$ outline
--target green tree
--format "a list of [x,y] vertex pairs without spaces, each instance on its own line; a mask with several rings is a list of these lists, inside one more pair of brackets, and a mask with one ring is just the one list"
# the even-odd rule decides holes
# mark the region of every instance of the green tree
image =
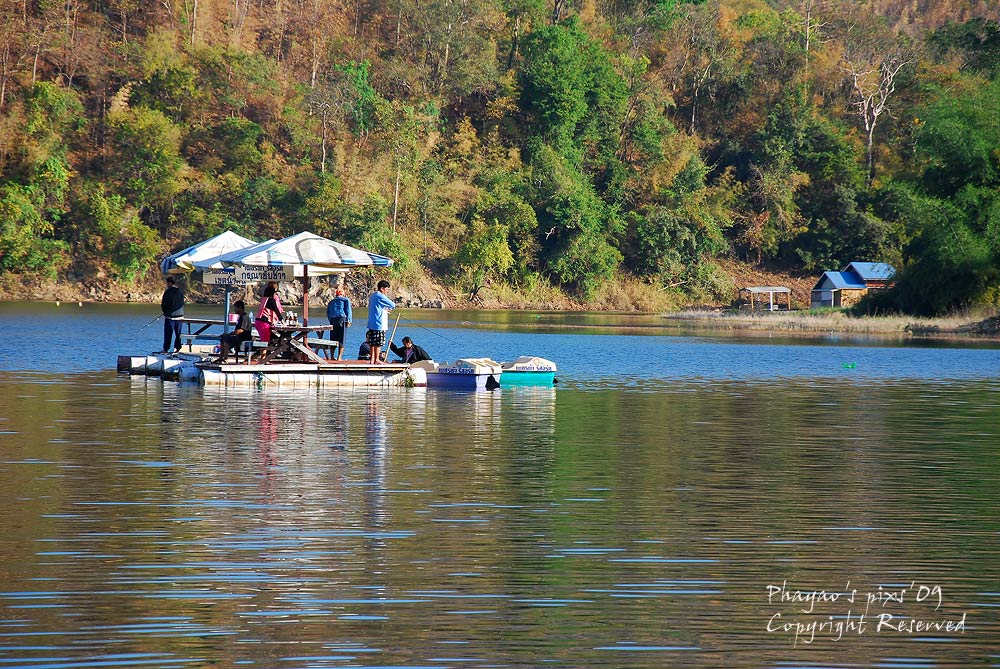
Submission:
[[898,221],[911,239],[905,250],[906,264],[893,291],[868,301],[863,307],[867,309],[895,309],[914,314],[934,315],[978,305],[1000,307],[1000,151],[1000,133],[993,113],[981,105],[996,105],[1000,99],[1000,82],[994,81],[985,86],[968,89],[957,94],[939,92],[938,99],[917,113],[921,123],[915,134],[917,164],[912,182],[894,182],[883,188],[880,206],[884,217]]
[[707,187],[708,167],[696,155],[692,155],[670,184],[661,191],[657,202],[627,214],[627,224],[625,266],[637,275],[654,277],[667,287],[682,287],[691,294],[709,294],[716,290],[711,272],[704,271],[713,257],[726,249],[724,231],[730,224],[733,192],[730,175],[726,175],[713,187]]
[[768,216],[759,241],[765,252],[777,248],[776,254],[787,254],[803,263],[807,268],[817,270],[845,264],[860,257],[879,258],[891,252],[892,241],[889,227],[867,209],[867,182],[859,148],[844,125],[828,118],[812,105],[800,89],[787,96],[769,115],[767,125],[755,138],[755,154],[760,162],[751,168],[750,194],[757,212],[763,212]]
[[557,279],[585,296],[590,296],[602,282],[609,280],[617,269],[622,257],[614,242],[622,229],[617,211],[602,201],[585,175],[569,161],[549,146],[542,145],[535,148],[530,166],[530,180],[533,185],[532,199],[538,218],[544,270],[554,275]]
[[480,189],[479,196],[474,208],[474,220],[499,222],[505,228],[507,235],[506,244],[517,263],[503,272],[510,279],[510,270],[517,270],[515,278],[519,283],[539,270],[538,220],[535,211],[524,196],[526,186],[522,172],[505,169],[494,169],[484,172],[475,182]]
[[525,64],[521,72],[521,97],[520,106],[526,117],[525,124],[529,131],[560,150],[567,150],[572,146],[579,126],[587,114],[587,97],[588,75],[580,47],[588,40],[577,22],[573,21],[565,25],[546,26],[533,32],[525,38],[523,47]]
[[923,171],[922,185],[926,191],[944,197],[954,196],[968,184],[980,186],[1000,187],[1000,128],[996,121],[997,111],[1000,107],[1000,78],[959,95],[941,90],[936,101],[917,112],[919,126],[914,136],[917,146],[916,158],[920,160]]
[[183,177],[186,165],[180,154],[181,130],[161,112],[142,107],[114,109],[108,116],[108,127],[110,138],[110,156],[106,163],[108,175],[119,192],[129,198],[140,210],[150,209],[153,217],[165,221],[163,216],[174,198],[183,189]]
[[934,31],[928,38],[928,42],[942,60],[946,59],[951,53],[958,52],[967,68],[987,74],[995,79],[1000,72],[1000,26],[994,21],[990,21],[982,17],[976,17],[964,23],[958,24],[950,22]]
[[73,217],[76,228],[76,243],[89,252],[92,258],[110,260],[114,278],[131,284],[152,266],[163,247],[163,242],[154,230],[141,222],[134,207],[130,207],[123,196],[108,193],[102,184],[90,182],[83,185],[73,204]]
[[0,176],[0,270],[17,272],[24,271],[53,273],[66,263],[68,247],[58,240],[58,231],[67,208],[67,197],[71,174],[68,153],[84,126],[83,107],[76,93],[50,83],[35,83],[26,91],[23,101],[23,126],[15,136],[7,168]]
[[0,184],[0,272],[26,273],[41,272],[51,277],[66,264],[69,247],[66,243],[50,238],[54,225],[43,216],[43,198],[39,188],[15,184]]
[[141,78],[131,89],[131,100],[133,104],[160,111],[177,123],[188,120],[204,95],[197,87],[198,72],[184,51],[178,48],[176,32],[169,29],[159,29],[148,34],[139,53]]
[[488,224],[476,217],[469,224],[466,239],[456,254],[456,261],[470,283],[470,296],[475,297],[484,286],[495,280],[502,280],[515,265],[514,256],[508,244],[509,227],[494,220]]

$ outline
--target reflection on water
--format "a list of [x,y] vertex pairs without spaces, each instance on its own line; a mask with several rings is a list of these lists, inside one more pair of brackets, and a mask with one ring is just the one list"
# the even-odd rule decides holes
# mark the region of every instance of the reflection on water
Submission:
[[[455,393],[413,389],[273,392],[248,389],[215,390],[105,374],[66,377],[0,373],[0,528],[0,664],[39,667],[221,666],[298,667],[795,667],[996,667],[1000,634],[1000,474],[1000,384],[993,380],[939,381],[675,381],[638,389],[597,383],[581,388],[511,388],[491,393]],[[965,615],[964,631],[874,629],[880,613],[901,621],[958,621]],[[833,633],[864,613],[869,627]],[[801,600],[819,589],[838,599]]]

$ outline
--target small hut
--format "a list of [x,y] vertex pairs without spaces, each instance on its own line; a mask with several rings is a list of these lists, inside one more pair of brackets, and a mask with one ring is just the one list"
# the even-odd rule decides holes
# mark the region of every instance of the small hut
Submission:
[[894,282],[895,269],[890,265],[886,263],[864,262],[851,262],[845,270],[847,272],[853,272],[862,280],[869,291],[891,288]]
[[852,262],[842,271],[826,271],[812,290],[810,302],[812,308],[827,307],[846,307],[853,306],[866,294],[871,291],[885,289],[893,286],[894,268],[886,263]]
[[[751,311],[760,310],[774,311],[779,310],[790,310],[791,289],[783,286],[751,286],[742,288],[739,292],[739,298],[748,306]],[[784,306],[781,305],[781,295],[784,295]]]

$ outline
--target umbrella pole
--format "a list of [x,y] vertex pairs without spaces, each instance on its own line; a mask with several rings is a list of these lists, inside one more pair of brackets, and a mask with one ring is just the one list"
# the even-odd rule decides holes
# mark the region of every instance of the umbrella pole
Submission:
[[303,326],[308,326],[308,300],[309,288],[308,265],[303,265]]
[[229,333],[229,317],[231,309],[231,296],[232,286],[226,284],[225,289],[224,305],[225,307],[224,323],[223,328],[224,333]]

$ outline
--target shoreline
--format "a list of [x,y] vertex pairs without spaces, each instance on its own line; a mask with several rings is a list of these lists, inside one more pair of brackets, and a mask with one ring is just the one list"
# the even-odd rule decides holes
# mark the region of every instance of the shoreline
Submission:
[[684,310],[663,315],[664,319],[690,324],[703,329],[763,333],[809,335],[832,334],[870,336],[903,339],[913,338],[1000,341],[1000,316],[959,316],[928,318],[901,315],[887,316],[851,316],[843,312],[819,314],[807,312],[765,312],[756,314],[701,310]]
[[[641,315],[661,318],[665,324],[683,324],[700,330],[795,335],[852,335],[901,340],[912,338],[973,341],[1000,341],[1000,315],[984,313],[928,318],[901,315],[885,316],[852,316],[840,311],[820,312],[801,310],[774,312],[736,312],[722,305],[690,306],[671,311],[673,305],[658,304],[651,300],[598,299],[587,302],[550,294],[529,296],[503,291],[477,303],[467,302],[442,285],[423,277],[423,281],[398,280],[398,303],[401,308],[448,309],[485,311],[547,311],[565,313],[608,313]],[[0,292],[15,299],[8,301],[60,304],[158,304],[162,289],[158,280],[145,279],[127,287],[101,276],[76,282],[37,278],[33,281],[9,275],[0,278]],[[212,287],[195,284],[189,287],[188,295],[190,304],[215,304],[222,295]],[[320,290],[310,291],[310,301],[325,302],[333,291],[327,286]],[[301,302],[301,293],[289,292],[282,296],[287,303]],[[364,282],[358,281],[350,292],[364,294]]]
[[[596,306],[580,305],[576,308],[552,308],[550,304],[513,307],[477,306],[471,310],[486,312],[535,311],[571,314],[575,313],[631,315],[662,319],[664,326],[676,325],[701,330],[736,333],[810,336],[841,335],[901,340],[920,339],[975,341],[1000,341],[1000,316],[969,315],[931,318],[900,315],[890,316],[852,316],[844,312],[814,313],[808,311],[741,313],[720,309],[692,308],[669,312],[631,310],[627,311],[609,311]],[[146,300],[125,300],[55,299],[0,300],[11,303],[100,305],[157,304]],[[466,310],[471,307],[447,305],[439,307],[400,305],[403,309],[442,310]],[[212,300],[190,302],[199,305],[213,305]],[[295,308],[302,304],[286,303],[286,307]],[[573,327],[593,327],[583,325]]]

